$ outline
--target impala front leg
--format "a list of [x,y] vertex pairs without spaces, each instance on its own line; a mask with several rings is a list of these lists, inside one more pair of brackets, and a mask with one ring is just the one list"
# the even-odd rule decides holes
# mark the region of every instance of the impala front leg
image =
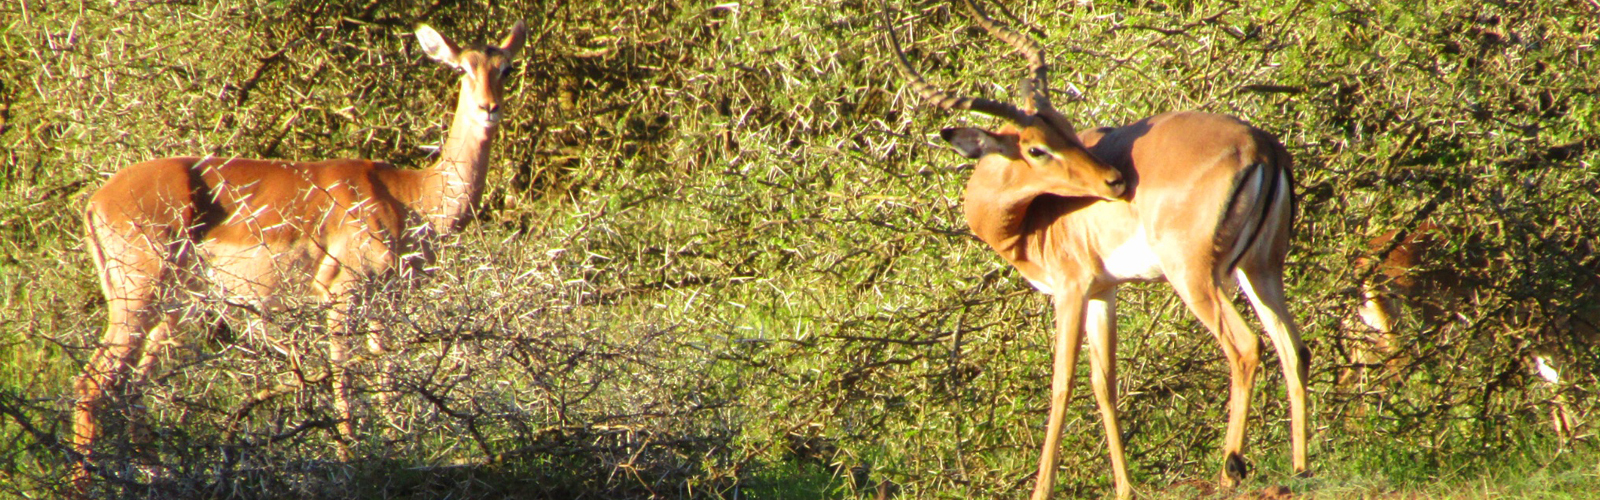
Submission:
[[349,352],[349,336],[353,334],[348,315],[354,304],[356,284],[339,264],[337,260],[329,259],[322,266],[318,274],[318,283],[323,285],[322,294],[328,307],[325,330],[328,340],[329,357],[335,408],[339,418],[336,427],[339,435],[338,452],[340,460],[350,461],[353,457],[347,444],[355,437],[355,419],[350,391]]
[[1102,418],[1118,499],[1126,499],[1132,496],[1131,480],[1128,474],[1124,454],[1124,449],[1117,413],[1118,400],[1116,358],[1118,337],[1116,328],[1115,299],[1115,287],[1094,294],[1087,304],[1084,321],[1085,328],[1088,332],[1092,373],[1091,382]]
[[368,353],[374,358],[378,360],[378,382],[379,386],[376,392],[382,412],[388,415],[388,425],[384,429],[385,436],[393,436],[402,423],[394,420],[397,391],[394,375],[395,365],[394,360],[390,358],[390,351],[386,336],[387,329],[384,323],[376,319],[367,319],[368,331],[366,332]]
[[1067,405],[1070,400],[1076,364],[1082,338],[1085,303],[1081,288],[1058,287],[1053,301],[1056,315],[1056,335],[1049,416],[1036,485],[1032,498],[1038,500],[1049,498],[1054,482],[1058,459],[1060,437]]
[[350,392],[349,351],[349,337],[350,333],[347,323],[348,296],[339,296],[338,301],[333,303],[328,315],[326,328],[328,337],[330,369],[333,375],[334,405],[339,419],[336,426],[340,439],[337,452],[341,461],[349,461],[353,459],[348,443],[355,437],[355,419]]

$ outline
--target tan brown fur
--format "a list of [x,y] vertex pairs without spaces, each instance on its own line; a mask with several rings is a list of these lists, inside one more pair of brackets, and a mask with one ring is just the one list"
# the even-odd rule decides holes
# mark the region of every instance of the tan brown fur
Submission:
[[[1399,318],[1399,305],[1395,300],[1400,297],[1416,297],[1421,291],[1418,286],[1425,284],[1435,292],[1459,288],[1459,275],[1441,270],[1420,271],[1426,257],[1437,244],[1439,226],[1430,221],[1424,221],[1397,243],[1392,242],[1402,232],[1398,229],[1388,231],[1368,241],[1368,248],[1375,253],[1393,244],[1393,248],[1381,257],[1375,270],[1376,274],[1365,287],[1365,300],[1359,312],[1366,323],[1386,336],[1394,331]],[[1374,265],[1374,257],[1362,257],[1356,261],[1356,269],[1363,270]]]
[[[74,482],[84,485],[100,431],[98,419],[109,397],[126,395],[132,402],[163,349],[176,342],[168,336],[181,317],[175,304],[192,292],[259,309],[275,309],[287,298],[306,298],[329,305],[330,358],[338,375],[335,381],[340,433],[348,438],[353,432],[346,361],[346,312],[370,280],[402,277],[432,257],[425,247],[431,239],[455,232],[471,219],[472,208],[481,196],[509,68],[527,33],[519,21],[500,45],[461,52],[453,42],[425,26],[416,33],[428,55],[463,72],[455,119],[438,163],[424,170],[401,170],[381,162],[348,159],[307,162],[229,158],[167,158],[138,163],[120,170],[91,196],[83,213],[87,244],[107,300],[108,322],[105,334],[76,383],[73,444],[84,457]],[[372,338],[375,349],[381,349],[381,339]]]
[[1047,68],[1037,44],[990,19],[968,1],[963,1],[978,25],[1027,56],[1032,76],[1023,81],[1023,93],[1031,100],[1026,108],[943,92],[925,82],[893,44],[911,87],[930,104],[946,109],[979,111],[1011,122],[996,131],[971,128],[945,129],[940,135],[965,156],[978,160],[966,189],[964,210],[971,230],[1039,289],[1053,295],[1057,320],[1050,411],[1033,499],[1049,498],[1054,483],[1060,439],[1080,346],[1087,331],[1091,350],[1092,384],[1105,429],[1118,498],[1132,497],[1117,418],[1115,292],[1118,283],[1166,279],[1218,341],[1231,369],[1228,429],[1223,448],[1225,463],[1220,483],[1235,487],[1247,471],[1242,457],[1251,392],[1259,360],[1260,342],[1230,302],[1235,282],[1242,286],[1271,337],[1283,366],[1290,402],[1292,463],[1296,473],[1307,473],[1306,382],[1309,356],[1287,307],[1282,281],[1294,210],[1290,156],[1274,137],[1230,116],[1188,112],[1157,115],[1120,128],[1100,128],[1076,135],[1070,122],[1050,105],[1047,91]]
[[[1358,318],[1374,332],[1370,349],[1360,344],[1353,349],[1352,360],[1359,366],[1385,365],[1395,373],[1403,372],[1406,360],[1398,340],[1401,320],[1410,309],[1420,331],[1443,327],[1465,307],[1474,307],[1474,298],[1482,289],[1494,285],[1474,278],[1472,270],[1490,269],[1495,263],[1485,256],[1473,254],[1450,255],[1444,252],[1448,241],[1459,241],[1471,246],[1482,242],[1481,236],[1468,228],[1425,220],[1408,230],[1392,229],[1366,241],[1367,255],[1355,260],[1356,272],[1373,272],[1361,285],[1362,301],[1357,310]],[[1536,339],[1535,344],[1559,344],[1566,341],[1592,341],[1596,335],[1595,325],[1600,315],[1600,307],[1579,307],[1570,314],[1563,314],[1548,321],[1554,331],[1550,338]],[[1570,292],[1575,296],[1588,296],[1600,289],[1600,259],[1595,259],[1592,243],[1579,240],[1560,245],[1578,262],[1588,262],[1577,277],[1579,285]],[[1529,311],[1513,308],[1505,314],[1528,316]],[[1341,378],[1350,379],[1354,371]]]
[[[1064,403],[1069,396],[1079,339],[1088,330],[1093,364],[1093,385],[1105,425],[1119,498],[1131,495],[1116,415],[1114,290],[1125,278],[1109,274],[1106,261],[1142,229],[1166,279],[1219,341],[1232,369],[1229,429],[1222,449],[1227,462],[1221,482],[1235,486],[1244,474],[1242,458],[1250,393],[1259,360],[1259,341],[1230,303],[1233,271],[1225,268],[1214,241],[1239,241],[1246,234],[1217,234],[1227,228],[1224,209],[1240,173],[1257,164],[1281,173],[1287,184],[1288,155],[1276,141],[1234,118],[1198,113],[1163,114],[1120,129],[1096,129],[1080,135],[1083,145],[1132,179],[1120,199],[1053,196],[1041,191],[1009,188],[993,179],[1010,177],[1020,161],[1001,161],[998,154],[979,162],[966,191],[966,212],[971,229],[1030,280],[1054,292],[1058,318],[1055,396],[1035,498],[1047,498],[1054,471],[1055,455]],[[1305,473],[1307,353],[1287,308],[1282,288],[1282,268],[1290,237],[1289,217],[1280,215],[1263,229],[1238,263],[1238,272],[1253,284],[1251,298],[1283,360],[1290,393],[1294,465],[1297,472]],[[1287,214],[1288,193],[1273,199],[1250,199],[1249,204]]]
[[[1410,309],[1417,335],[1440,332],[1466,309],[1477,308],[1476,296],[1494,285],[1473,278],[1471,270],[1489,270],[1495,263],[1480,254],[1450,255],[1443,252],[1446,242],[1457,241],[1470,245],[1482,242],[1481,235],[1466,227],[1425,220],[1408,230],[1391,229],[1367,241],[1367,254],[1354,262],[1356,271],[1373,273],[1361,285],[1362,300],[1357,309],[1358,318],[1372,330],[1372,338],[1360,339],[1349,347],[1351,366],[1341,371],[1338,382],[1341,386],[1369,379],[1381,382],[1404,376],[1414,362],[1400,339],[1400,323]],[[1516,306],[1496,313],[1517,317],[1517,322],[1541,318],[1546,326],[1530,337],[1522,364],[1553,387],[1548,400],[1552,430],[1564,445],[1573,438],[1580,419],[1573,418],[1562,386],[1572,382],[1561,373],[1577,366],[1575,352],[1600,342],[1600,306],[1588,305],[1582,300],[1600,290],[1600,259],[1596,259],[1593,240],[1565,240],[1561,246],[1566,257],[1578,262],[1577,286],[1569,292],[1579,306],[1550,318],[1529,317],[1533,312]],[[1376,372],[1388,377],[1373,377]]]

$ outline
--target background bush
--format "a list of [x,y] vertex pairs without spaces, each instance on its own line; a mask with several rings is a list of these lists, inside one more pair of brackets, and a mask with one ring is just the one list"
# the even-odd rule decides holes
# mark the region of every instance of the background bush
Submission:
[[[386,324],[394,352],[363,364],[359,460],[338,462],[320,312],[311,306],[266,318],[199,311],[144,396],[161,470],[139,466],[113,417],[99,492],[124,497],[390,498],[848,497],[871,495],[882,480],[909,497],[1021,497],[1030,487],[1048,400],[1048,306],[966,230],[959,206],[966,165],[931,134],[942,126],[991,121],[923,108],[888,62],[878,2],[538,2],[236,0],[25,2],[0,7],[0,443],[0,495],[49,498],[62,491],[74,377],[103,329],[104,305],[80,242],[79,208],[110,171],[153,157],[206,154],[305,159],[363,156],[418,169],[443,139],[456,75],[421,56],[410,34],[423,21],[462,42],[495,39],[518,17],[533,29],[512,83],[479,222],[445,248],[434,277],[359,312]],[[1288,271],[1291,303],[1313,353],[1313,480],[1289,480],[1282,378],[1268,349],[1250,433],[1255,488],[1276,483],[1333,497],[1412,491],[1582,497],[1600,484],[1593,436],[1600,211],[1599,6],[1594,1],[1454,2],[1040,2],[992,10],[1048,43],[1059,107],[1085,128],[1182,108],[1234,114],[1279,135],[1295,157],[1302,213]],[[1199,494],[1217,473],[1227,374],[1217,347],[1164,284],[1123,288],[1122,386],[1125,436],[1139,489],[1179,497]],[[1434,297],[1450,316],[1432,325],[1408,318],[1394,372],[1359,369],[1356,352],[1372,339],[1353,317],[1370,237],[1428,219],[1456,227],[1431,267],[1463,278],[1465,294]],[[890,6],[908,55],[932,80],[961,91],[1009,99],[1023,62],[942,2],[911,1]],[[1063,493],[1091,498],[1111,492],[1098,420],[1087,390],[1078,390],[1065,437]],[[1567,378],[1555,387],[1530,374],[1533,353],[1549,355]],[[1577,422],[1565,436],[1551,429],[1550,412],[1561,407]]]

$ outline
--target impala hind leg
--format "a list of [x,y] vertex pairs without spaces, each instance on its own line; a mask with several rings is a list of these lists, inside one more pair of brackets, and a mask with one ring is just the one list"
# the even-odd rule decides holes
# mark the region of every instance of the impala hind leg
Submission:
[[1265,269],[1242,267],[1236,272],[1241,287],[1249,299],[1266,330],[1282,365],[1287,390],[1290,401],[1292,464],[1295,474],[1304,476],[1309,474],[1307,454],[1307,435],[1308,417],[1306,407],[1306,382],[1308,377],[1310,353],[1301,340],[1300,333],[1287,307],[1281,273]]
[[172,332],[180,320],[179,314],[166,313],[159,315],[162,319],[145,337],[141,343],[138,354],[138,360],[126,385],[129,389],[126,401],[128,440],[134,447],[135,459],[143,465],[154,466],[159,463],[159,458],[152,447],[153,440],[147,419],[148,407],[145,401],[143,388],[149,380],[163,351],[172,344]]
[[158,228],[146,229],[155,235],[136,232],[129,236],[108,230],[91,211],[85,219],[88,234],[84,242],[89,248],[106,302],[107,324],[104,333],[73,386],[77,401],[74,407],[72,444],[80,459],[72,474],[72,481],[80,493],[86,488],[89,477],[88,463],[94,458],[93,447],[100,434],[100,421],[108,399],[120,397],[127,391],[137,391],[138,376],[130,381],[128,371],[135,365],[147,340],[147,333],[155,332],[163,338],[166,334],[158,326],[161,316],[157,309],[164,262],[153,241],[160,241]]
[[[108,399],[117,398],[130,388],[128,373],[146,339],[146,331],[160,331],[156,327],[159,315],[147,310],[150,300],[127,298],[108,300],[110,322],[98,345],[74,385],[78,400],[74,408],[74,417],[72,443],[85,462],[93,457],[93,446],[100,434],[100,423]],[[129,410],[130,425],[136,413]],[[86,469],[78,472],[86,474]]]
[[1248,474],[1248,466],[1243,457],[1246,434],[1246,428],[1255,373],[1259,365],[1260,344],[1257,335],[1248,328],[1240,315],[1228,299],[1228,295],[1209,274],[1178,280],[1175,276],[1172,283],[1191,310],[1217,339],[1230,367],[1229,420],[1223,448],[1224,466],[1218,482],[1225,487],[1236,487]]

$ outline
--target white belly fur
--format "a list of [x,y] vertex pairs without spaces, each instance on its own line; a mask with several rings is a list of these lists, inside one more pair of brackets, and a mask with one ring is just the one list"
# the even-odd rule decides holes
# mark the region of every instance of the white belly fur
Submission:
[[1050,286],[1045,283],[1031,279],[1028,279],[1028,281],[1035,289],[1044,294],[1049,295],[1053,295],[1053,291]]
[[[1144,229],[1141,227],[1125,242],[1103,257],[1102,262],[1104,270],[1103,278],[1112,282],[1141,281],[1156,281],[1164,279],[1165,275],[1158,258],[1150,247],[1146,238]],[[1053,288],[1048,283],[1025,277],[1031,286],[1043,294],[1053,295]]]
[[1164,278],[1164,272],[1157,257],[1149,246],[1144,228],[1140,226],[1134,235],[1103,257],[1103,264],[1106,274],[1114,281],[1153,281]]
[[316,264],[323,256],[322,250],[311,245],[297,245],[276,248],[260,243],[244,245],[226,244],[211,240],[200,244],[204,262],[202,269],[206,284],[213,286],[226,300],[257,305],[257,306],[274,310],[284,297],[307,295],[307,287],[314,279]]

